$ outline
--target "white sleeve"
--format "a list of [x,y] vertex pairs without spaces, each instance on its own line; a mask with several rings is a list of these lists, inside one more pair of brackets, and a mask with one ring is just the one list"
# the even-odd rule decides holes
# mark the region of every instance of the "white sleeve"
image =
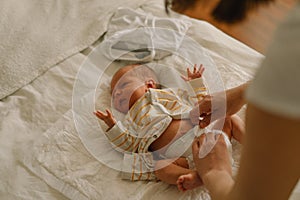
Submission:
[[202,78],[197,78],[189,81],[188,82],[194,91],[195,95],[197,96],[198,100],[200,100],[204,97],[203,96],[207,95],[207,90],[205,86],[204,82]]
[[149,153],[140,153],[124,154],[124,159],[123,159],[121,175],[122,179],[131,180],[131,181],[142,180],[156,180],[156,177],[154,173],[155,159],[154,161],[152,153],[148,152]]
[[205,84],[204,83],[203,78],[195,78],[197,79],[193,79],[187,82],[190,84],[194,91],[196,91],[200,88],[205,88]]
[[265,110],[275,114],[283,115],[288,117],[299,118],[300,116],[300,38],[300,9],[299,2],[294,11],[289,16],[285,22],[280,26],[272,44],[261,67],[258,71],[253,81],[247,90],[246,97],[249,102]]
[[122,122],[118,121],[112,128],[105,133],[108,139],[116,150],[122,152],[131,152],[135,151],[136,145],[136,144],[140,142],[140,138],[138,137],[123,126]]

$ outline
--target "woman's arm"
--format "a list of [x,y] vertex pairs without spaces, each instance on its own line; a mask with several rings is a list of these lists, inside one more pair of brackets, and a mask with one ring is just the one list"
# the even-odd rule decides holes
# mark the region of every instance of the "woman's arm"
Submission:
[[231,194],[231,196],[237,199],[273,199],[271,200],[288,199],[300,176],[300,161],[299,157],[300,153],[300,119],[290,119],[282,116],[274,115],[259,108],[253,105],[249,104],[247,108],[245,145],[241,159],[240,167],[235,186]]
[[[239,86],[226,90],[224,96],[224,93],[218,93],[205,96],[199,103],[190,113],[190,117],[193,124],[199,124],[199,118],[200,114],[203,118],[201,121],[200,126],[202,128],[206,127],[210,122],[212,114],[213,116],[214,114],[214,119],[217,119],[224,118],[224,105],[226,105],[226,116],[229,116],[234,114],[240,110],[241,108],[246,102],[244,95],[245,92],[249,84],[249,82],[247,82]],[[212,103],[214,104],[213,109],[212,111]]]
[[[210,192],[212,199],[223,199],[228,195],[232,188],[234,184],[232,177],[231,161],[225,140],[224,139],[223,135],[220,135],[215,144],[214,148],[203,158],[199,158],[199,151],[200,147],[203,147],[205,141],[214,140],[216,134],[210,133],[206,134],[203,134],[198,138],[194,140],[193,145],[193,156],[195,164],[197,171],[203,182],[206,187]],[[207,145],[211,145],[211,143],[207,142]]]
[[[258,199],[269,199],[276,200],[288,198],[300,177],[300,161],[299,157],[300,151],[300,119],[289,119],[285,117],[272,114],[260,109],[255,106],[250,104],[247,109],[245,145],[242,154],[239,172],[234,185],[229,171],[224,169],[228,169],[228,163],[217,162],[213,165],[201,162],[202,166],[198,165],[201,160],[197,156],[196,149],[194,146],[194,157],[199,174],[212,195],[213,199],[243,199],[247,200]],[[217,157],[216,153],[207,155],[213,162]],[[219,142],[215,145],[214,150],[220,146]],[[196,140],[194,144],[200,142]]]
[[247,88],[250,83],[250,81],[247,82],[234,88],[232,88],[226,91],[226,95],[227,101],[226,99],[227,104],[226,115],[228,116],[232,115],[236,113],[240,110],[242,106],[246,104],[245,93],[245,92]]

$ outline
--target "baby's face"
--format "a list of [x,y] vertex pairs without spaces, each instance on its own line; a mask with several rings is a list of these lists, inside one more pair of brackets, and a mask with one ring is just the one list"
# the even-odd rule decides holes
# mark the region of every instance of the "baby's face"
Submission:
[[125,68],[116,73],[113,78],[111,83],[112,95],[112,99],[114,108],[123,113],[127,113],[128,111],[136,101],[144,95],[147,90],[145,83],[138,78],[134,76],[134,74],[130,72],[130,68],[127,69]]

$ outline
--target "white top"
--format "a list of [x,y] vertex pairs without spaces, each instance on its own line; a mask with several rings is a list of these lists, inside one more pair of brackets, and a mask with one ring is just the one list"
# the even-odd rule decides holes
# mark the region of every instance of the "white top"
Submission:
[[297,3],[297,5],[285,21],[279,28],[274,38],[274,40],[267,53],[266,57],[248,90],[246,95],[248,101],[265,110],[270,112],[292,118],[300,118],[300,3]]

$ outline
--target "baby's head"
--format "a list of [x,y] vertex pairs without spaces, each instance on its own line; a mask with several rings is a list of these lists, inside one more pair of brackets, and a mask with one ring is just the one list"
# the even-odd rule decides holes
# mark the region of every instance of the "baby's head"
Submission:
[[141,97],[151,88],[157,88],[158,79],[157,79],[156,75],[153,70],[146,66],[137,64],[135,65],[128,65],[118,70],[114,75],[111,81],[111,85],[112,99],[114,108],[123,113],[127,113],[134,103]]

